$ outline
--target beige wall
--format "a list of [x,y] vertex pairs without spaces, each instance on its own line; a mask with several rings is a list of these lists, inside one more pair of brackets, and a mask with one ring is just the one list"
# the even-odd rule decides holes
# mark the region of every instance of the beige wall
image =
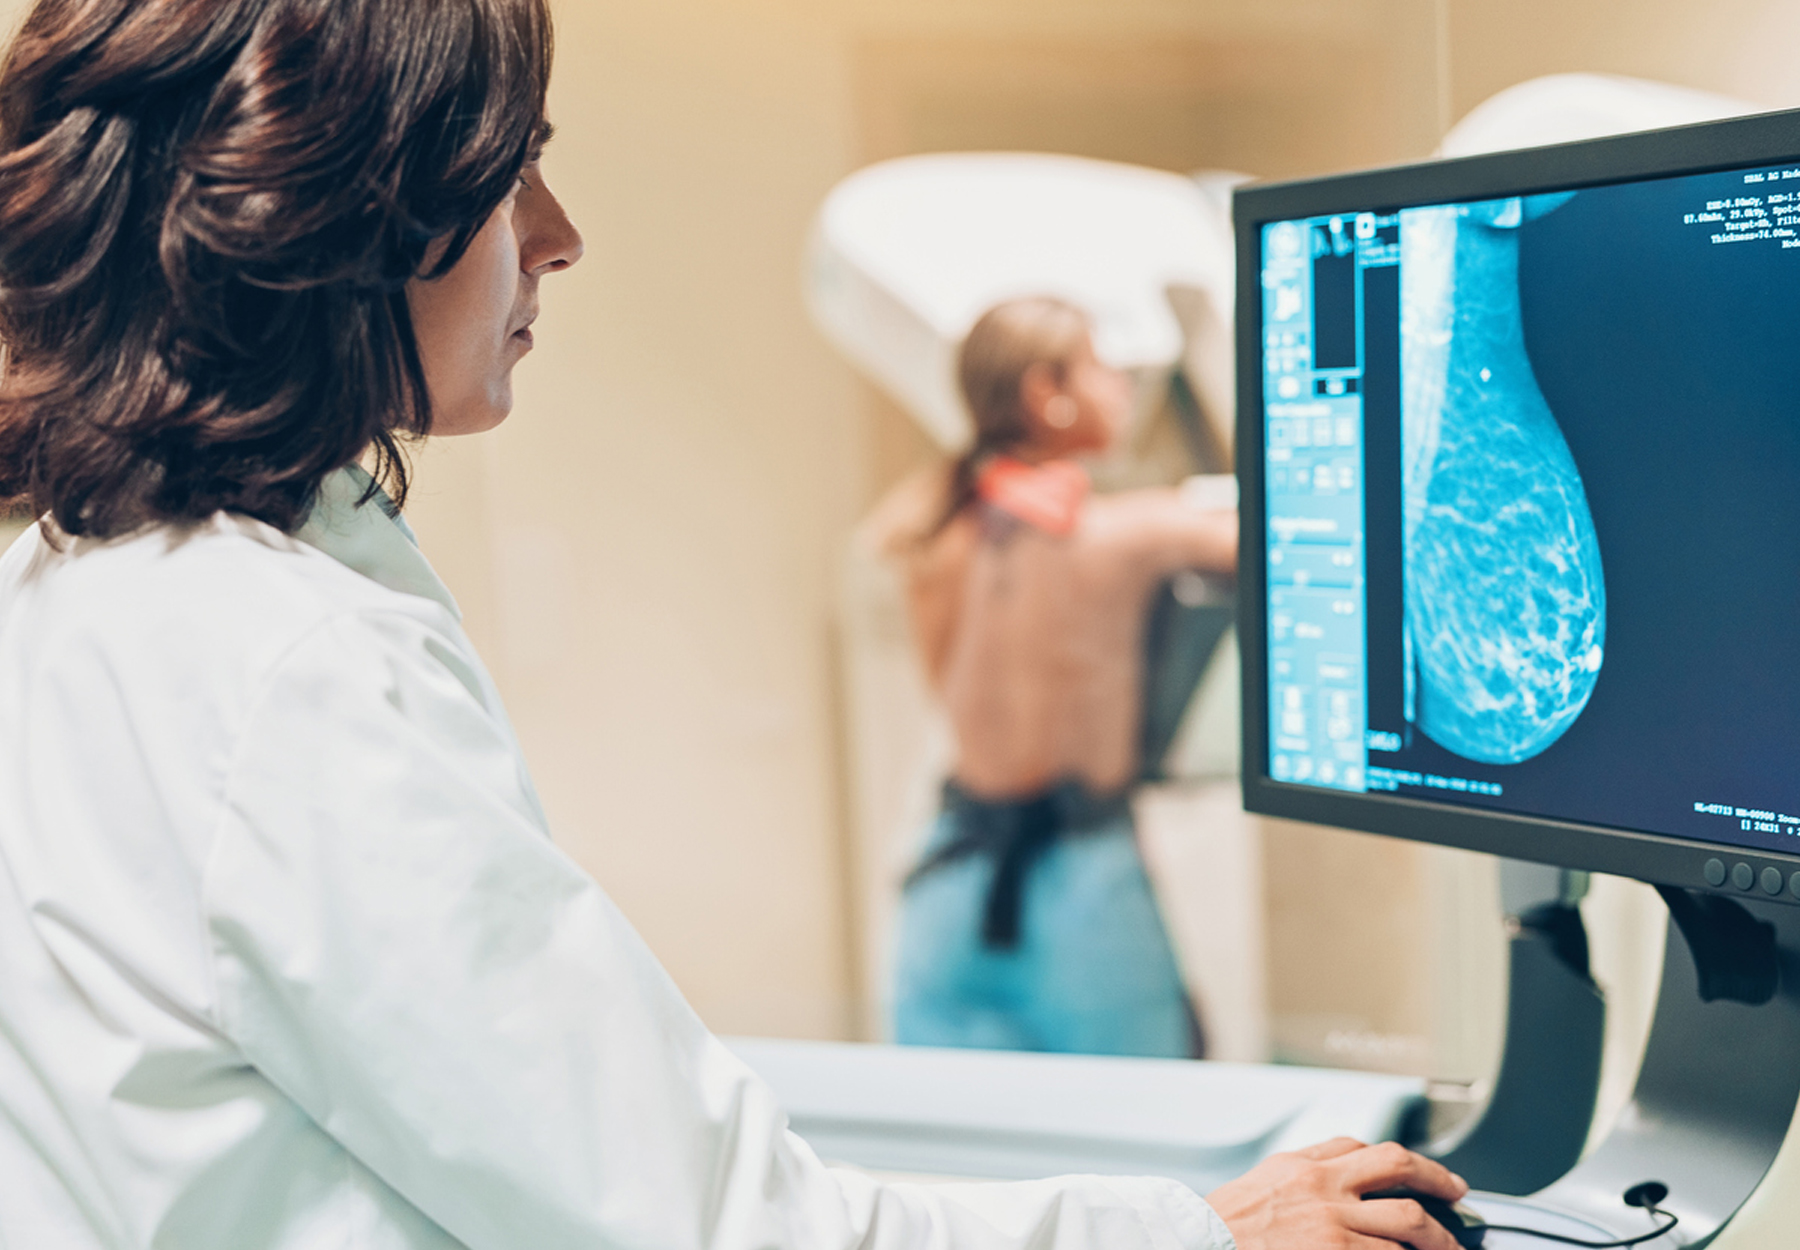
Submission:
[[1737,96],[1774,108],[1800,106],[1800,5],[1791,0],[1709,0],[1702,4],[1676,0],[1535,0],[1501,3],[1491,0],[1449,0],[1449,62],[1452,106],[1457,117],[1506,85],[1551,72],[1594,71],[1645,77]]

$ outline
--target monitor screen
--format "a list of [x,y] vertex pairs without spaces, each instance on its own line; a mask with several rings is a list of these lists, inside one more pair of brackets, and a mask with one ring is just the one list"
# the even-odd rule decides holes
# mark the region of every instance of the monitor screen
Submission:
[[[1254,808],[1518,853],[1505,830],[1530,827],[1530,857],[1618,870],[1630,855],[1595,854],[1597,835],[1634,834],[1760,853],[1755,870],[1800,854],[1800,126],[1787,116],[1250,191],[1240,195],[1240,472],[1245,478],[1246,611],[1247,790]],[[1734,127],[1739,156],[1720,169],[1721,150],[1699,137]],[[1488,821],[1442,821],[1451,812],[1485,815]]]

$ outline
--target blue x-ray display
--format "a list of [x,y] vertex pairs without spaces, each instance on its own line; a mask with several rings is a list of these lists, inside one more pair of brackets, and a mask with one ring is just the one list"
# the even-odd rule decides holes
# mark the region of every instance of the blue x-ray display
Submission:
[[1406,206],[1269,224],[1262,229],[1269,775],[1279,781],[1356,791],[1381,790],[1557,818],[1791,850],[1800,834],[1800,312],[1800,168],[1707,174],[1476,203]]
[[1401,254],[1403,568],[1408,722],[1454,754],[1485,764],[1515,764],[1539,754],[1562,736],[1588,703],[1604,657],[1605,595],[1600,551],[1579,470],[1540,388],[1526,349],[1518,280],[1520,237],[1524,221],[1559,206],[1566,196],[1413,209],[1400,214]]

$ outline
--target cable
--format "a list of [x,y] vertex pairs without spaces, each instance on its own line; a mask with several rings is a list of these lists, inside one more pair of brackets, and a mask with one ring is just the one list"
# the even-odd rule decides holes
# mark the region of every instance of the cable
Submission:
[[1668,1194],[1667,1186],[1655,1181],[1645,1181],[1626,1190],[1622,1198],[1627,1205],[1644,1209],[1654,1217],[1665,1217],[1667,1222],[1657,1229],[1631,1238],[1609,1241],[1591,1241],[1519,1226],[1488,1225],[1486,1231],[1511,1233],[1583,1248],[1587,1250],[1619,1250],[1654,1240],[1670,1232],[1679,1222],[1679,1217],[1659,1206]]
[[1666,1216],[1668,1222],[1653,1231],[1630,1238],[1610,1241],[1589,1241],[1520,1226],[1492,1225],[1487,1226],[1487,1231],[1517,1234],[1583,1248],[1587,1250],[1614,1250],[1618,1248],[1635,1246],[1662,1236],[1674,1228],[1679,1221],[1673,1214],[1658,1208],[1650,1208],[1653,1214]]

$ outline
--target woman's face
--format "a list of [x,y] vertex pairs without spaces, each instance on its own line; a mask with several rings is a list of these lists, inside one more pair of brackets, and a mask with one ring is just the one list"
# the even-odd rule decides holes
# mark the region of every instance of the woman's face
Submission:
[[1046,365],[1033,366],[1022,384],[1022,400],[1032,419],[1033,450],[1041,456],[1065,456],[1106,451],[1122,430],[1130,415],[1133,388],[1129,376],[1098,359],[1090,337],[1085,336],[1059,372]]
[[1098,452],[1106,450],[1121,433],[1130,415],[1133,388],[1130,379],[1124,372],[1101,361],[1096,355],[1090,338],[1084,340],[1081,349],[1069,363],[1065,376],[1065,389],[1075,402],[1077,419],[1070,432],[1081,445],[1080,450]]
[[505,419],[512,407],[511,370],[534,345],[530,328],[538,313],[538,283],[543,276],[573,265],[583,253],[582,238],[544,182],[537,162],[527,166],[516,189],[486,221],[457,265],[436,280],[413,280],[407,287],[408,304],[432,407],[434,435],[472,434],[492,429]]

